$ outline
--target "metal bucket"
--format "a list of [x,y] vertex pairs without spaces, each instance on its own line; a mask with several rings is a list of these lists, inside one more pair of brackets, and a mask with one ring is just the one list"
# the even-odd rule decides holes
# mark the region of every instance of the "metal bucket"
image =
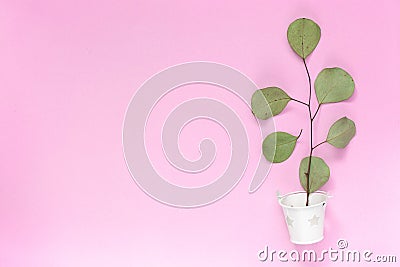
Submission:
[[294,192],[282,196],[278,196],[279,203],[283,209],[283,211],[288,229],[291,242],[297,244],[312,244],[321,241],[324,237],[324,226],[325,210],[327,202],[329,196],[326,192],[319,191],[311,193],[309,199],[309,206],[305,206],[306,200],[306,192]]

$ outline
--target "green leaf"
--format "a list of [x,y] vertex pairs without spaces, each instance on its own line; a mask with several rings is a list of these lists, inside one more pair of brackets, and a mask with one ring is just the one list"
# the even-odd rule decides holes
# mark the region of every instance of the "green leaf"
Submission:
[[251,101],[251,107],[253,112],[257,118],[265,120],[282,112],[282,111],[286,106],[291,99],[283,90],[277,87],[267,87],[267,88],[256,90],[253,95]]
[[304,59],[313,52],[319,42],[321,35],[321,30],[319,26],[313,21],[309,19],[304,18],[300,18],[291,23],[288,28],[287,33],[287,38],[289,43],[291,47],[298,55]]
[[284,161],[288,159],[293,152],[296,144],[297,140],[301,134],[300,132],[299,136],[294,136],[285,132],[273,132],[266,137],[263,142],[262,147],[263,153],[266,159],[271,162],[275,163],[279,163]]
[[[311,157],[310,180],[310,193],[314,192],[321,188],[329,179],[330,174],[330,170],[328,166],[322,158],[316,157]],[[304,190],[307,191],[307,176],[306,174],[308,170],[308,164],[310,157],[306,157],[301,161],[299,170],[300,182]]]
[[335,122],[330,128],[328,134],[326,141],[333,146],[339,148],[343,148],[347,146],[351,140],[355,135],[356,131],[356,127],[354,122],[346,117],[343,117]]
[[337,68],[326,68],[321,71],[318,75],[315,81],[314,85],[318,101],[320,104],[327,103],[333,103],[343,101],[351,97],[354,91],[355,86],[353,78],[344,70],[336,67]]

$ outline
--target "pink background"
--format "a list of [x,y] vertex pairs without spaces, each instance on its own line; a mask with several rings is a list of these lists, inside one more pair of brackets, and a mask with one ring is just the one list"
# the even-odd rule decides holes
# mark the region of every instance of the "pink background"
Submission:
[[[400,134],[398,73],[400,69],[399,1],[234,1],[229,2],[203,1],[197,3],[185,1],[3,1],[0,10],[0,143],[1,153],[0,176],[0,266],[259,266],[271,264],[257,261],[257,252],[267,244],[272,249],[335,248],[338,238],[348,239],[350,249],[370,249],[376,254],[400,255],[398,248],[400,218],[398,211],[399,164]],[[212,205],[196,209],[179,209],[164,205],[150,198],[139,189],[130,176],[124,161],[121,138],[124,113],[132,96],[144,81],[157,72],[171,65],[196,60],[214,61],[234,67],[248,76],[260,87],[275,85],[285,89],[291,96],[304,100],[307,96],[307,81],[301,61],[291,50],[286,39],[286,27],[297,17],[310,17],[322,27],[322,37],[316,51],[307,59],[313,80],[323,67],[341,66],[351,73],[356,82],[356,91],[350,102],[324,106],[318,119],[317,140],[323,140],[332,122],[346,114],[357,123],[357,136],[345,151],[326,146],[317,151],[331,167],[331,179],[324,188],[334,196],[327,209],[325,239],[318,244],[305,247],[290,244],[282,213],[275,197],[276,190],[287,192],[300,189],[298,181],[298,162],[306,155],[308,139],[302,139],[292,157],[284,164],[274,166],[260,190],[250,195],[247,191],[251,178],[248,173],[229,195]],[[197,133],[196,140],[202,136],[217,136],[221,158],[212,171],[221,171],[226,161],[223,148],[227,141],[217,135],[222,130],[214,125],[206,127],[199,125],[186,129],[180,145],[188,158],[197,158],[197,144],[190,139],[192,133]],[[307,130],[307,111],[300,105],[291,102],[284,115],[275,118],[278,130],[297,133],[300,128]],[[248,108],[222,89],[206,87],[204,96],[222,96],[225,102],[242,114],[248,114]],[[158,108],[161,112],[171,107],[177,98],[189,99],[200,92],[182,89],[167,96]],[[331,266],[339,264],[326,261],[320,265]],[[206,183],[210,176],[196,177]],[[184,183],[184,179],[178,175],[175,181]],[[254,127],[254,121],[248,120],[248,127]]]

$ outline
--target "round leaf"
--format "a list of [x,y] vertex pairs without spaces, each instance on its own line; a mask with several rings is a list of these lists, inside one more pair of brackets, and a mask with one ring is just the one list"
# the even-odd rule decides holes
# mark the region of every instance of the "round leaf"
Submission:
[[293,152],[298,138],[298,136],[294,136],[285,132],[275,132],[270,134],[264,139],[262,147],[265,158],[269,161],[275,163],[279,163],[284,161],[288,159]]
[[311,54],[316,47],[319,42],[321,35],[321,31],[319,26],[313,21],[309,19],[304,18],[300,18],[291,23],[288,28],[287,33],[287,38],[289,43],[291,47],[298,55],[304,59]]
[[[310,180],[309,178],[310,186],[310,193],[314,192],[321,188],[329,179],[330,174],[330,170],[328,166],[322,158],[316,157],[311,157]],[[301,161],[299,170],[300,182],[304,190],[307,191],[307,176],[306,174],[308,170],[308,164],[310,157],[306,157]]]
[[331,103],[343,101],[351,97],[354,91],[355,86],[353,78],[344,70],[340,68],[324,68],[318,75],[315,81],[314,85],[318,101],[320,104],[327,103]]
[[346,147],[351,140],[355,135],[356,131],[356,127],[354,122],[346,117],[343,117],[335,122],[330,128],[326,141],[333,146],[337,147],[338,148],[342,148]]
[[256,90],[253,95],[251,101],[251,107],[253,112],[257,118],[265,120],[282,112],[282,111],[286,106],[291,99],[283,90],[277,87],[267,87],[267,88]]

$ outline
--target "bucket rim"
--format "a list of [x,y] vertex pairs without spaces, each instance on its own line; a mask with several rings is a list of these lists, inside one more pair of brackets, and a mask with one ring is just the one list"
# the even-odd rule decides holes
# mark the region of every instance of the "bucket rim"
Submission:
[[317,194],[324,195],[326,196],[326,200],[319,203],[307,206],[303,206],[297,207],[289,206],[282,203],[283,199],[291,195],[300,194],[306,194],[306,192],[304,191],[294,191],[296,192],[292,192],[282,195],[278,196],[278,203],[279,203],[281,207],[291,209],[305,209],[321,206],[321,204],[326,203],[328,198],[331,197],[327,192],[323,191],[316,191],[310,194]]

